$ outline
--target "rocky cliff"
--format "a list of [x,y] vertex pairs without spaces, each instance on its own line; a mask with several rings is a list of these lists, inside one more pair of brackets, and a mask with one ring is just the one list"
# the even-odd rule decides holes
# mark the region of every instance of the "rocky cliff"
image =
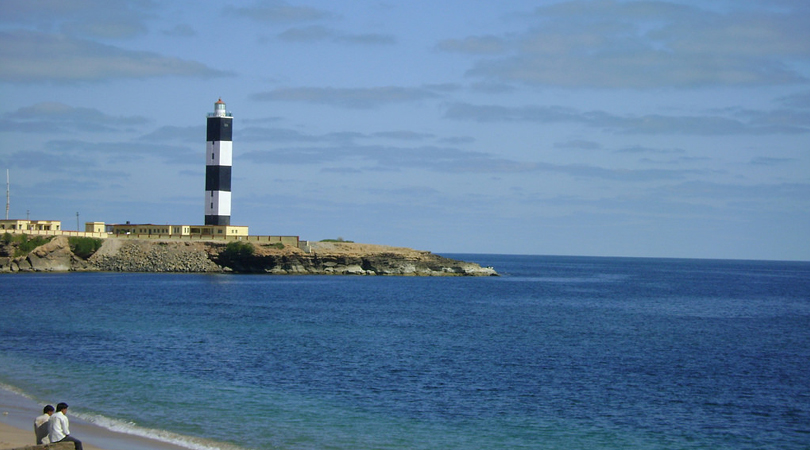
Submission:
[[496,276],[496,271],[491,268],[482,268],[479,264],[454,260],[427,252],[397,247],[349,243],[313,243],[311,252],[307,253],[297,248],[255,244],[244,244],[238,253],[224,243],[139,240],[111,238],[105,239],[99,250],[84,260],[72,252],[66,236],[58,236],[24,256],[13,257],[11,249],[0,249],[0,272],[95,271],[124,272],[173,272],[206,273],[232,272],[238,273],[363,275],[438,276]]

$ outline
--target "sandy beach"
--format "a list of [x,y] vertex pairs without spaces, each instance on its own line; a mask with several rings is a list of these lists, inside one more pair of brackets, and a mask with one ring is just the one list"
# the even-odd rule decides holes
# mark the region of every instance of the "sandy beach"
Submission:
[[[4,422],[0,422],[0,449],[8,449],[17,448],[34,445],[33,430],[26,430],[11,426]],[[100,448],[87,443],[83,442],[83,448],[90,450],[110,450],[108,449],[100,449]]]
[[[41,414],[42,406],[30,399],[17,393],[0,388],[0,450],[24,447],[34,445],[33,421],[35,417]],[[112,431],[72,416],[69,411],[71,435],[82,441],[85,450],[189,450],[184,447],[129,434]]]

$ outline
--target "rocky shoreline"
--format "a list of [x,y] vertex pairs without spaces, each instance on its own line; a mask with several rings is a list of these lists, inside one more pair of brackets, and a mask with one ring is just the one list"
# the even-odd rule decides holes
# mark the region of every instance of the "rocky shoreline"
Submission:
[[73,254],[66,236],[56,236],[49,242],[36,248],[24,256],[14,257],[10,248],[0,248],[0,272],[10,273],[25,272],[59,272],[82,271],[125,272],[221,273],[258,273],[282,275],[367,275],[424,276],[497,276],[495,269],[468,262],[454,260],[427,252],[398,247],[338,242],[311,243],[311,252],[305,252],[299,248],[256,244],[249,244],[249,252],[235,254],[225,243],[197,241],[192,242],[143,240],[112,238],[104,239],[100,248],[86,259]]

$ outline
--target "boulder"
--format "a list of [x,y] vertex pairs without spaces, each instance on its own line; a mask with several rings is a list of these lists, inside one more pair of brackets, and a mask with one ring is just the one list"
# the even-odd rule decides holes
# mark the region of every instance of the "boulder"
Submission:
[[74,256],[70,249],[69,245],[68,238],[64,236],[57,236],[49,242],[35,249],[26,257],[32,271],[67,271],[71,270],[72,263]]

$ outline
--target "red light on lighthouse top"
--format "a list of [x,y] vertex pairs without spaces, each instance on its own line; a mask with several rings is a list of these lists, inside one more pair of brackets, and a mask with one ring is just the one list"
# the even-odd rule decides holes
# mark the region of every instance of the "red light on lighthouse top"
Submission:
[[215,104],[214,116],[219,117],[225,117],[227,116],[226,111],[226,104],[220,98]]

